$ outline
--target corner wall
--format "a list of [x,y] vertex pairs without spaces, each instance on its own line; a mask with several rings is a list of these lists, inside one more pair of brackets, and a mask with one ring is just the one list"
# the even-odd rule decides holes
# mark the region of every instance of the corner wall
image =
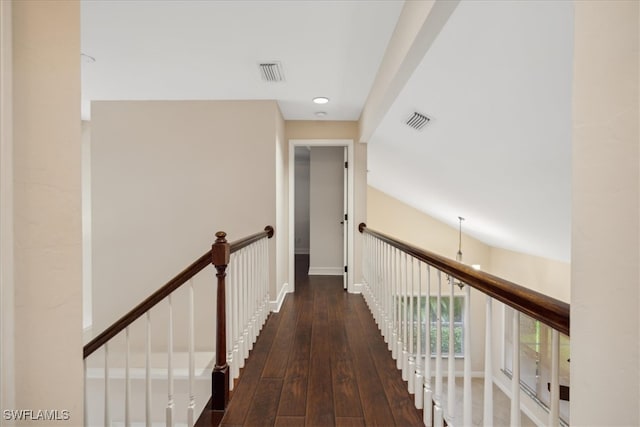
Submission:
[[575,1],[575,41],[573,119],[572,281],[571,290],[571,425],[597,425],[620,426],[640,425],[640,271],[640,205],[640,112],[639,75],[640,4],[636,1]]
[[15,407],[5,409],[53,409],[70,411],[70,420],[56,422],[57,425],[83,425],[82,312],[82,258],[80,165],[81,161],[80,84],[80,5],[78,1],[12,1],[13,52],[14,240],[15,326]]

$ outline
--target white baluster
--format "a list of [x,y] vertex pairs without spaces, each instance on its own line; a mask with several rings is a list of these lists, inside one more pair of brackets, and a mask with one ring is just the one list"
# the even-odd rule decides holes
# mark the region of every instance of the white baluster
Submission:
[[[226,347],[226,359],[229,372],[228,378],[229,384],[229,390],[233,390],[234,381],[233,380],[233,321],[232,298],[233,289],[232,288],[232,272],[230,266],[228,265],[226,270],[227,274],[225,284],[225,315],[226,335],[225,333],[226,341],[225,345]],[[229,258],[229,264],[231,261]]]
[[400,295],[399,288],[400,290],[398,275],[399,271],[398,264],[398,250],[393,247],[392,254],[392,295],[394,307],[394,320],[393,337],[392,358],[396,360],[396,365],[397,369],[401,369],[401,358],[399,352],[401,343],[400,338],[401,317],[400,302]]
[[464,290],[465,294],[464,305],[464,372],[463,399],[463,425],[468,426],[472,425],[472,390],[471,367],[471,337],[470,302],[471,294],[469,285],[465,285]]
[[83,407],[83,426],[89,426],[89,420],[88,422],[89,417],[88,410],[88,397],[87,374],[87,360],[85,357],[83,360],[83,369],[84,377],[83,375],[84,388],[83,392],[84,396]]
[[146,311],[146,350],[145,354],[146,358],[145,392],[145,419],[147,427],[152,427],[152,398],[151,375],[151,322],[150,311]]
[[385,297],[387,301],[387,319],[388,349],[390,352],[393,348],[394,342],[393,332],[394,328],[394,307],[393,290],[392,283],[393,285],[392,272],[392,257],[393,249],[390,245],[386,245],[386,263],[387,273],[385,279],[383,292],[385,293]]
[[408,305],[408,290],[407,267],[407,257],[406,253],[403,253],[404,257],[403,267],[402,269],[403,275],[401,276],[403,305],[402,338],[402,378],[404,381],[408,381]]
[[195,367],[195,335],[194,312],[194,291],[193,280],[189,280],[188,310],[188,379],[188,386],[189,400],[187,412],[188,427],[193,427],[195,420],[195,391],[194,387]]
[[517,310],[513,310],[512,329],[512,372],[511,395],[511,401],[510,424],[513,427],[519,427],[521,419],[520,412],[520,331],[520,314]]
[[430,306],[431,284],[431,270],[429,265],[426,265],[426,276],[427,282],[425,312],[425,350],[424,369],[425,369],[424,378],[423,418],[424,426],[432,426],[433,422],[432,415],[433,397],[432,382],[431,359],[431,341],[430,337],[431,331],[431,317]]
[[248,358],[250,349],[253,347],[250,338],[250,331],[249,327],[250,317],[249,301],[250,297],[249,288],[248,259],[247,248],[242,248],[242,266],[243,288],[244,299],[243,300],[243,326],[244,352],[243,359],[245,360]]
[[415,393],[414,398],[414,403],[417,409],[423,409],[424,388],[423,371],[421,338],[422,332],[422,317],[421,312],[422,288],[422,263],[418,260],[418,272],[417,311],[417,324],[416,351],[415,378],[414,389]]
[[263,292],[264,301],[263,318],[263,326],[266,322],[270,311],[269,283],[268,244],[268,239],[263,237],[262,242],[263,249],[262,264],[262,270]]
[[232,324],[233,348],[231,372],[231,377],[234,379],[239,377],[240,361],[240,353],[239,342],[240,338],[239,333],[239,292],[238,269],[238,257],[233,253],[233,259],[230,261],[231,265],[231,276],[230,280],[231,288],[230,290],[233,296],[232,309]]
[[173,312],[172,297],[170,293],[167,298],[168,306],[168,330],[167,353],[167,366],[168,396],[168,401],[166,411],[166,427],[172,427],[174,424],[173,416],[174,402],[174,386],[173,363]]
[[109,362],[108,358],[109,352],[109,343],[107,342],[104,346],[104,380],[105,378],[104,387],[104,425],[108,427],[111,426],[110,407],[109,379]]
[[130,333],[128,325],[125,330],[126,349],[125,362],[125,426],[130,427],[131,423],[131,392],[130,369]]
[[438,270],[437,275],[438,286],[437,287],[437,296],[436,300],[437,304],[436,309],[436,357],[435,361],[436,375],[436,379],[435,396],[434,400],[435,404],[434,413],[434,426],[441,427],[443,424],[442,397],[443,383],[442,360],[442,350],[441,352],[442,340],[441,332],[442,326],[441,299],[441,271]]
[[410,263],[410,274],[408,278],[410,282],[410,286],[411,292],[409,298],[409,311],[410,315],[409,326],[409,341],[408,372],[408,390],[410,394],[415,394],[415,358],[414,339],[415,327],[414,329],[415,321],[414,306],[415,293],[414,266],[414,258],[411,256]]
[[484,403],[483,426],[490,427],[493,425],[493,392],[492,343],[492,327],[493,323],[492,318],[492,300],[490,296],[486,296],[486,312],[485,335],[485,352],[484,375]]
[[392,336],[391,317],[390,310],[391,306],[389,297],[391,293],[390,288],[390,279],[389,281],[390,273],[389,250],[389,244],[383,244],[382,271],[381,282],[379,292],[381,299],[382,297],[383,317],[383,329],[384,341],[387,345],[387,347],[390,351],[392,342],[391,337]]
[[244,308],[246,297],[244,290],[244,280],[242,266],[243,259],[242,250],[237,252],[236,259],[236,285],[238,289],[238,332],[238,369],[243,368],[245,363],[245,346],[244,331],[245,327],[244,320]]
[[250,349],[253,349],[254,339],[254,333],[255,313],[254,308],[255,294],[254,279],[253,274],[254,272],[252,267],[253,265],[253,255],[250,247],[247,247],[247,268],[248,290],[248,296],[249,294],[248,303],[249,303],[248,310],[248,316],[249,324],[248,329],[249,343]]
[[559,334],[557,330],[552,329],[551,344],[552,344],[551,367],[551,381],[549,421],[549,425],[554,427],[559,425],[559,402],[560,398],[559,391]]
[[453,420],[455,419],[455,362],[455,333],[454,329],[455,315],[454,292],[454,277],[449,276],[449,318],[448,329],[449,333],[448,350],[448,388],[447,411],[447,421],[449,425],[453,424]]

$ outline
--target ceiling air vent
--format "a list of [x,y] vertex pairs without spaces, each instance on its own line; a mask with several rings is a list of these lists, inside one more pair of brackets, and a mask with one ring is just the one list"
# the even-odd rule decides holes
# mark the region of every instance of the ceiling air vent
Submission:
[[413,113],[405,122],[408,126],[412,128],[417,130],[421,130],[431,119],[425,115],[421,114],[417,112],[413,112]]
[[270,62],[265,62],[259,64],[260,71],[263,81],[268,82],[284,82],[284,74],[280,62],[274,61]]

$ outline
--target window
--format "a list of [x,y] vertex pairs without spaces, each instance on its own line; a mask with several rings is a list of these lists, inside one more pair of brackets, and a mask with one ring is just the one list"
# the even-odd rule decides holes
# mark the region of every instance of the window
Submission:
[[[520,375],[521,387],[535,400],[546,407],[550,407],[550,393],[548,389],[551,379],[551,354],[552,350],[551,337],[551,328],[521,313],[520,318],[520,336],[519,340],[520,360]],[[504,339],[504,371],[511,377],[513,364],[512,355],[513,342],[512,335],[513,309],[506,307],[505,312]],[[560,355],[559,374],[560,385],[570,386],[570,337],[560,334],[559,357]],[[560,400],[560,419],[569,424],[569,402]]]
[[[460,295],[455,295],[453,301],[454,339],[454,356],[464,356],[464,296]],[[420,321],[421,344],[422,348],[420,352],[424,352],[424,344],[426,341],[426,330],[425,326],[426,308],[427,296],[420,296],[418,297],[413,297],[413,306],[409,299],[405,299],[409,310],[413,307],[414,315],[413,329],[416,337],[418,332],[418,314]],[[443,296],[440,301],[442,322],[441,343],[441,355],[447,356],[449,352],[449,296]],[[432,356],[436,355],[437,301],[437,296],[431,296],[429,299],[429,305],[430,317],[429,321],[430,337],[430,347]],[[404,308],[405,298],[400,298],[400,310]],[[417,351],[417,340],[414,340],[414,352]]]

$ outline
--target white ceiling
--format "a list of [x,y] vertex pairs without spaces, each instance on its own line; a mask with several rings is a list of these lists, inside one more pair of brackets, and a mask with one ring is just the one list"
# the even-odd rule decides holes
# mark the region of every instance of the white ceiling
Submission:
[[[459,215],[466,217],[463,230],[491,245],[566,261],[570,260],[571,96],[573,13],[571,2],[509,1],[462,1],[380,124],[369,143],[369,184],[453,226]],[[82,52],[96,58],[95,63],[82,63],[83,118],[88,118],[90,100],[277,99],[285,119],[316,119],[315,111],[328,111],[325,120],[358,120],[404,2],[400,1],[86,1],[82,2]],[[279,60],[283,64],[286,83],[266,84],[260,78],[257,62]],[[420,133],[405,127],[402,122],[414,109],[428,115],[433,119]],[[310,101],[315,95],[332,98],[327,106],[317,106]]]
[[[326,111],[325,120],[357,120],[367,96],[402,7],[402,1],[150,1],[85,1],[81,3],[82,52],[96,59],[94,63],[82,62],[82,113],[84,120],[90,117],[90,100],[265,99],[277,99],[285,119],[319,119],[313,114],[317,111]],[[281,61],[286,79],[284,83],[266,83],[262,81],[257,64],[262,61]],[[311,99],[317,96],[329,97],[332,101],[323,107],[312,104]]]
[[[571,97],[573,42],[573,9],[570,2],[501,2],[468,1],[460,3],[417,69],[377,129],[369,144],[369,184],[451,225],[457,225],[457,216],[466,217],[462,230],[494,246],[566,261],[570,259],[571,147]],[[414,109],[433,118],[419,133],[402,123]]]

